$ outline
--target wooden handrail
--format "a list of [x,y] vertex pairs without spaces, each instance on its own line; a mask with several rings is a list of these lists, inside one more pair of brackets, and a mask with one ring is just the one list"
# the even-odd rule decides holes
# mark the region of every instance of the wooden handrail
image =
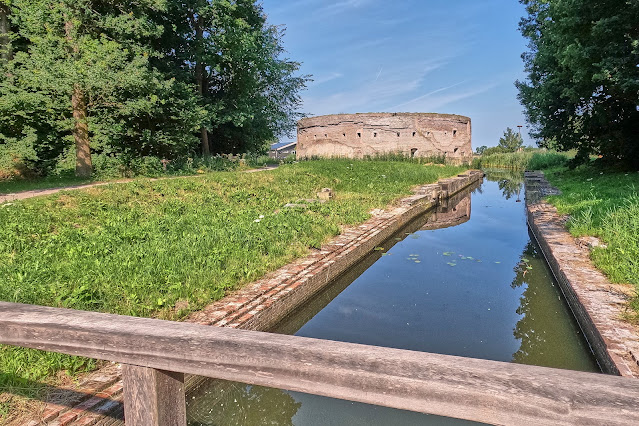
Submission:
[[[125,410],[128,424],[162,424],[167,415],[184,417],[183,377],[178,372],[291,390],[412,411],[496,424],[520,425],[563,424],[639,424],[639,380],[619,377],[395,349],[260,332],[203,326],[193,324],[0,302],[0,343],[124,363]],[[167,404],[179,405],[165,414]]]

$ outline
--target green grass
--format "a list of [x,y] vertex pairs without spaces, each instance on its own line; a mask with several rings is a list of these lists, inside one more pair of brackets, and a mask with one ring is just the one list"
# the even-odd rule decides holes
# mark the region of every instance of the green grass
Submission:
[[53,176],[39,179],[22,179],[0,180],[0,195],[31,190],[44,189],[84,184],[93,182],[93,179],[80,178],[73,176]]
[[514,170],[523,170],[528,169],[540,170],[565,165],[570,157],[568,154],[560,153],[552,151],[544,151],[539,150],[535,151],[526,151],[510,153],[499,153],[482,156],[474,166],[484,168],[504,168]]
[[[604,170],[591,166],[583,166],[573,170],[562,168],[547,171],[546,175],[551,183],[561,189],[562,195],[549,197],[549,201],[558,208],[559,213],[570,215],[567,225],[568,229],[575,236],[589,235],[598,237],[606,244],[608,248],[595,248],[591,255],[594,264],[606,274],[613,282],[634,284],[639,292],[639,172],[620,172]],[[639,319],[639,297],[631,303],[635,320]]]
[[[241,286],[309,252],[340,232],[342,226],[358,224],[366,220],[371,209],[383,207],[409,193],[412,186],[430,182],[459,173],[464,168],[449,166],[427,166],[405,162],[326,160],[284,165],[273,171],[260,173],[220,172],[199,177],[157,181],[139,180],[130,183],[60,193],[52,196],[19,201],[0,207],[0,300],[140,316],[179,319],[224,296],[227,291]],[[0,387],[33,390],[33,383],[43,380],[59,370],[81,371],[92,366],[83,360],[22,349],[4,347],[0,352]],[[333,188],[336,198],[325,204],[312,204],[309,209],[283,208],[285,204],[312,197],[323,187]]]

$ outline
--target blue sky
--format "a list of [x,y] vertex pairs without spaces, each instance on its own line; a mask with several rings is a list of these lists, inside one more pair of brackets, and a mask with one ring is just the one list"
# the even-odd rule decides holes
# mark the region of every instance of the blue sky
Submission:
[[[515,80],[524,78],[521,54],[525,49],[525,41],[517,30],[518,21],[524,14],[524,7],[514,0],[262,0],[270,24],[286,26],[284,45],[291,59],[302,62],[301,73],[312,74],[314,80],[302,94],[304,101],[303,111],[312,115],[364,112],[431,112],[460,114],[471,117],[473,128],[473,147],[496,145],[505,128],[526,124],[516,95]],[[532,144],[523,127],[522,133],[526,144]]]

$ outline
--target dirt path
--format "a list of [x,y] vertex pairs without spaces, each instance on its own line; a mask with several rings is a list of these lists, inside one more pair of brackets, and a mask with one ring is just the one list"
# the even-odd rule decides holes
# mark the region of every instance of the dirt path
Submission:
[[[0,204],[20,200],[41,196],[51,195],[62,191],[77,190],[114,184],[127,183],[134,181],[136,179],[123,179],[112,181],[95,183],[43,189],[39,189],[1,195],[0,196]],[[183,178],[201,177],[206,175],[195,175],[191,176],[177,176],[158,178],[152,178],[148,180],[152,182],[155,181]],[[247,170],[243,173],[252,173],[273,170],[279,166],[267,166],[262,168]]]

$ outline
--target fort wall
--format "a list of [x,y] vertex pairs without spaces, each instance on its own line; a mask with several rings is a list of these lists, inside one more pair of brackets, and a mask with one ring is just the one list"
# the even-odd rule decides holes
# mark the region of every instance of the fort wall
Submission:
[[471,136],[471,118],[457,115],[425,113],[360,113],[330,115],[305,118],[298,122],[298,138],[296,151],[298,158],[323,157],[336,157],[359,158],[399,152],[412,157],[428,157],[443,156],[454,162],[470,161],[472,157]]

